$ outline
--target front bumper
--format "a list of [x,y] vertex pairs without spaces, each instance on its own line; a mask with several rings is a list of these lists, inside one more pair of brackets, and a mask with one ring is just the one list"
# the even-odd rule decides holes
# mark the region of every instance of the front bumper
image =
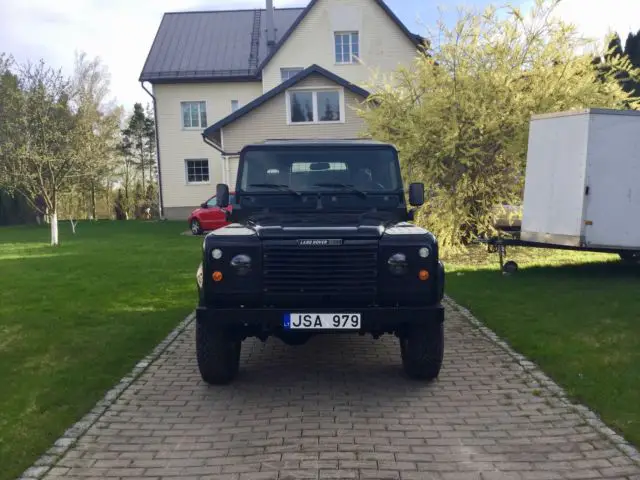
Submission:
[[[231,328],[248,329],[261,332],[275,332],[283,330],[285,316],[290,313],[361,313],[361,328],[355,332],[388,332],[401,330],[407,326],[424,324],[444,321],[444,308],[441,303],[433,306],[380,308],[294,308],[290,309],[274,308],[218,308],[196,307],[196,321],[204,323],[212,323]],[[325,330],[316,332],[343,332],[343,330]]]

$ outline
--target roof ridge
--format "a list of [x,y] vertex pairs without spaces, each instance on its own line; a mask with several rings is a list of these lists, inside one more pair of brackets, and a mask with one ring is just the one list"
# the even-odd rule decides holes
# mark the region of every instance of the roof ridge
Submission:
[[[233,9],[225,10],[227,9],[215,10],[194,10],[176,11],[172,11],[164,12],[164,15],[194,14],[213,13],[241,13],[259,11],[264,12],[267,10],[264,8],[245,8],[243,9]],[[304,10],[307,7],[284,7],[282,8],[274,8],[274,11]]]

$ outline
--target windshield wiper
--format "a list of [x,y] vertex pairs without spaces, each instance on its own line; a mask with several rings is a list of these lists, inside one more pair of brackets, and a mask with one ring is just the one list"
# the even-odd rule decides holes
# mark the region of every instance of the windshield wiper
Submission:
[[351,191],[351,192],[355,193],[364,198],[367,198],[367,192],[361,190],[352,185],[341,183],[318,183],[313,185],[315,187],[334,188],[339,188]]
[[291,189],[288,185],[280,184],[264,183],[259,184],[252,184],[248,185],[249,187],[262,188],[266,188],[275,189],[287,192],[300,197],[301,193]]

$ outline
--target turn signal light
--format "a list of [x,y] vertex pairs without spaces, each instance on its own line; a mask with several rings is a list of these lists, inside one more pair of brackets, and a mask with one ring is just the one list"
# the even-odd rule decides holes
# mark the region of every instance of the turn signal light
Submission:
[[212,278],[214,282],[218,282],[222,281],[223,277],[223,276],[222,272],[218,271],[216,271],[212,274]]
[[426,270],[420,270],[418,276],[421,281],[425,281],[429,279],[429,272]]

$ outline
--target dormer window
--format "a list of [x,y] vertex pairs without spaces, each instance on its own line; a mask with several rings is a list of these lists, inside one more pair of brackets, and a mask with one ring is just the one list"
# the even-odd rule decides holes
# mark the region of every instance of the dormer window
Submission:
[[342,89],[323,88],[315,90],[293,89],[287,92],[286,103],[288,120],[288,124],[311,124],[342,123],[345,121],[344,116],[344,93]]
[[304,70],[300,67],[295,67],[297,68],[281,68],[281,78],[282,82],[289,80],[291,78]]
[[334,36],[335,40],[335,58],[336,64],[350,64],[357,63],[360,54],[359,49],[359,32],[335,32]]

